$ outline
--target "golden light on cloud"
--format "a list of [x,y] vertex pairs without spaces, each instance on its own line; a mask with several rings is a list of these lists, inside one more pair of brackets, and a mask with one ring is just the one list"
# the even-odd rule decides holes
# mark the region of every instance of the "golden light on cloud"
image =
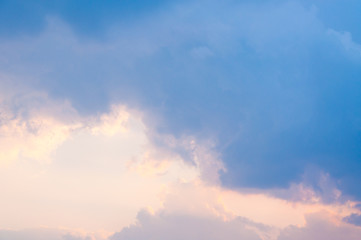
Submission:
[[81,1],[51,1],[0,0],[0,240],[189,240],[341,240],[361,240],[361,174],[361,97],[361,61],[360,28],[357,20],[360,16],[361,5],[353,1],[337,5],[328,1],[280,0],[238,1],[156,1],[146,5],[144,1],[91,1],[90,5]]
[[[69,125],[66,121],[58,121],[53,115],[27,119],[13,120],[1,129],[4,137],[1,141],[7,141],[7,145],[3,152],[3,157],[10,162],[6,167],[0,167],[0,190],[4,196],[0,200],[1,227],[13,229],[34,228],[41,226],[46,226],[52,228],[62,227],[74,229],[83,229],[88,232],[95,231],[101,231],[110,232],[115,231],[133,222],[139,210],[145,207],[159,209],[162,205],[161,195],[170,183],[179,179],[192,179],[197,176],[197,169],[179,160],[167,158],[167,162],[151,159],[148,153],[153,152],[158,156],[163,155],[155,150],[147,140],[145,129],[140,119],[128,112],[124,106],[112,106],[111,112],[86,119],[77,118],[72,121],[73,125]],[[129,162],[133,159],[141,160],[133,164],[134,169],[129,168]]]
[[4,196],[0,200],[0,225],[8,229],[18,229],[43,227],[61,229],[76,229],[76,232],[92,233],[93,239],[105,239],[114,232],[135,222],[137,214],[142,208],[152,209],[153,216],[161,212],[168,214],[183,215],[205,218],[216,218],[228,223],[240,217],[270,227],[264,232],[253,226],[249,226],[261,236],[271,236],[263,239],[276,239],[281,230],[292,225],[302,227],[306,225],[307,215],[325,212],[334,218],[334,224],[339,224],[343,218],[353,213],[361,213],[355,207],[355,202],[324,204],[316,197],[312,189],[296,188],[300,195],[312,196],[313,202],[294,202],[274,197],[265,193],[252,194],[223,188],[219,182],[219,171],[226,171],[218,154],[213,150],[211,141],[198,141],[189,135],[179,139],[164,135],[163,140],[174,148],[181,146],[190,152],[190,159],[184,159],[175,151],[167,151],[152,144],[149,140],[147,130],[140,117],[121,105],[113,105],[109,112],[87,118],[80,118],[75,114],[68,119],[59,119],[55,114],[33,111],[27,119],[9,112],[1,117],[5,123],[0,128],[2,134],[0,140],[1,162],[8,165],[0,167],[0,190]]

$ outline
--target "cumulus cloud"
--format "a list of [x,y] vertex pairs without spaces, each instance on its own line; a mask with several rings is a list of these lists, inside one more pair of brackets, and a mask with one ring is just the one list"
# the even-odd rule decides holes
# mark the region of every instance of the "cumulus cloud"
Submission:
[[29,93],[23,90],[21,91],[11,90],[7,92],[6,88],[1,90],[2,96],[0,99],[0,164],[5,164],[23,158],[31,159],[40,162],[50,162],[53,151],[65,141],[73,131],[83,126],[79,121],[79,117],[68,101],[60,101],[52,100],[46,93],[33,91]]
[[229,222],[225,222],[220,219],[214,218],[200,218],[187,215],[168,215],[160,213],[155,215],[153,215],[145,211],[141,211],[138,215],[136,224],[126,228],[110,237],[110,240],[140,240],[149,239],[166,240],[170,239],[179,240],[185,239],[214,240],[228,239],[232,240],[235,239],[262,240],[254,231],[248,229],[249,222],[242,219],[237,219]]
[[[358,72],[360,60],[358,44],[352,38],[353,32],[344,33],[326,24],[327,20],[321,13],[327,6],[318,2],[313,5],[296,1],[219,2],[215,1],[200,2],[188,1],[164,5],[164,11],[150,12],[131,24],[113,24],[103,32],[103,41],[92,41],[90,36],[79,38],[76,20],[72,20],[61,14],[48,15],[44,31],[23,41],[19,38],[10,41],[6,38],[1,40],[2,60],[0,66],[2,73],[31,76],[27,84],[34,84],[54,97],[70,99],[72,103],[81,114],[91,114],[95,112],[106,112],[112,103],[120,102],[144,112],[144,123],[157,134],[169,134],[180,140],[183,136],[193,136],[197,141],[212,140],[214,152],[218,153],[228,171],[222,173],[221,182],[228,187],[285,188],[292,182],[298,181],[309,164],[314,164],[338,180],[337,187],[347,194],[358,196],[359,176],[351,169],[360,168],[358,158],[358,139],[360,110]],[[180,147],[179,152],[188,152]]]
[[[163,5],[160,11],[147,11],[135,20],[128,17],[125,22],[121,11],[138,9],[136,2],[114,7],[116,13],[104,14],[114,8],[86,6],[84,10],[96,24],[81,23],[66,2],[62,7],[46,5],[32,16],[39,16],[35,33],[21,37],[16,33],[0,38],[0,162],[15,162],[8,168],[0,168],[0,189],[5,196],[0,199],[2,214],[0,224],[15,227],[28,224],[43,224],[60,225],[63,221],[75,228],[81,225],[88,229],[101,228],[104,224],[113,231],[131,223],[140,207],[148,206],[156,209],[156,214],[141,212],[136,223],[114,235],[114,239],[141,239],[153,234],[159,239],[170,239],[170,228],[180,237],[189,238],[203,235],[211,239],[244,237],[251,239],[275,238],[273,230],[281,231],[280,239],[340,238],[342,232],[351,240],[360,233],[357,226],[360,213],[351,197],[360,198],[360,116],[360,46],[353,30],[336,28],[322,15],[325,5],[319,2],[283,1],[177,1]],[[46,166],[32,163],[29,159],[53,163]],[[0,18],[11,19],[19,14],[0,14]],[[321,170],[316,173],[307,172],[311,165]],[[4,21],[0,21],[0,35],[4,36]],[[313,214],[323,209],[332,215]],[[111,23],[111,15],[123,17]],[[3,8],[15,11],[11,4]],[[22,23],[19,32],[25,32]],[[104,9],[98,14],[95,9]]]
[[306,221],[305,225],[295,226],[289,226],[285,228],[277,228],[251,221],[245,218],[237,217],[231,220],[227,220],[217,217],[202,217],[188,213],[180,214],[165,212],[150,213],[144,210],[138,213],[136,224],[130,226],[123,229],[109,238],[111,240],[117,240],[130,239],[134,240],[155,239],[248,239],[276,240],[323,239],[342,240],[340,239],[354,240],[359,239],[361,232],[360,228],[343,222],[337,214],[326,211],[320,211],[306,215]]
[[[306,221],[305,214],[316,212],[322,209],[338,213],[338,217],[346,217],[358,213],[353,202],[325,205],[319,200],[297,203],[268,196],[262,192],[244,193],[223,189],[219,184],[219,170],[225,170],[218,153],[213,150],[214,142],[202,142],[192,136],[184,136],[177,138],[171,135],[150,134],[157,144],[149,142],[145,152],[135,150],[124,156],[125,151],[135,147],[124,143],[136,140],[132,145],[143,144],[148,132],[138,115],[134,115],[126,107],[113,105],[110,112],[82,118],[72,111],[73,122],[64,116],[57,118],[57,110],[40,112],[68,127],[68,122],[79,124],[75,132],[70,132],[65,140],[50,150],[55,151],[52,168],[38,169],[15,166],[1,171],[1,182],[0,187],[5,195],[0,201],[8,209],[2,209],[3,216],[7,216],[0,223],[11,227],[25,225],[46,223],[53,226],[66,221],[69,227],[81,226],[89,230],[105,226],[113,231],[120,225],[124,226],[134,221],[135,213],[145,205],[155,208],[156,214],[141,212],[138,216],[137,224],[124,229],[111,238],[118,239],[128,238],[141,239],[150,234],[162,239],[169,237],[169,228],[180,233],[176,236],[185,237],[207,236],[218,239],[225,235],[236,238],[273,240],[281,229],[292,224],[304,225]],[[15,232],[3,232],[6,237],[17,239],[27,235],[31,237],[32,233]],[[323,175],[319,183],[322,189],[333,189],[333,185],[326,182],[328,175]],[[28,114],[24,115],[23,122],[30,121],[37,112],[33,109],[24,107]],[[43,212],[43,208],[50,209],[57,207],[58,211],[52,210],[50,214],[60,216],[56,221],[48,221],[49,215]],[[79,236],[54,234],[54,239],[77,239]],[[37,204],[26,204],[13,199],[36,199]],[[13,192],[7,188],[7,182],[12,182]],[[88,214],[96,214],[96,219],[88,219]],[[119,194],[114,193],[114,182],[119,183],[116,187]],[[20,172],[22,176],[21,181],[15,179]],[[215,233],[210,233],[207,226],[211,226]],[[53,106],[50,99],[44,98],[49,102],[47,106]],[[37,238],[41,239],[43,235],[36,233]],[[120,206],[127,205],[127,212]],[[116,217],[122,212],[124,218]],[[14,214],[14,209],[23,209]],[[314,192],[310,189],[311,196],[315,196]],[[120,183],[127,180],[126,186]],[[116,207],[123,211],[115,211]],[[33,218],[35,210],[37,217]],[[101,192],[101,196],[94,195]],[[43,135],[34,135],[40,138]],[[102,214],[97,213],[101,209]]]
[[[174,181],[190,181],[199,176],[199,169],[195,166],[188,164],[176,153],[171,154],[163,153],[147,140],[146,129],[137,111],[133,111],[122,105],[113,105],[108,112],[98,113],[83,117],[66,101],[56,100],[41,92],[16,90],[2,95],[0,104],[1,114],[0,141],[1,145],[0,190],[3,196],[0,200],[0,225],[4,228],[18,229],[25,228],[34,228],[45,225],[51,227],[64,226],[70,228],[82,228],[88,231],[103,229],[112,232],[133,222],[139,209],[145,206],[158,209],[162,203],[159,195]],[[165,166],[160,166],[161,161],[160,156],[164,158]],[[15,231],[13,236],[21,234]]]
[[9,83],[12,79],[5,76],[0,76],[3,83],[4,89],[0,90],[1,95],[0,100],[0,164],[8,164],[14,161],[23,159],[32,160],[42,163],[50,163],[55,156],[54,154],[59,147],[65,142],[80,133],[87,133],[92,136],[101,136],[110,138],[117,134],[122,133],[132,132],[129,136],[136,131],[140,132],[145,131],[145,127],[138,116],[136,116],[136,111],[132,111],[123,105],[112,105],[108,112],[97,113],[87,116],[81,116],[68,100],[64,99],[61,100],[53,98],[43,91],[38,91],[26,86],[22,86],[17,89],[17,84],[18,78],[14,79],[15,83]]

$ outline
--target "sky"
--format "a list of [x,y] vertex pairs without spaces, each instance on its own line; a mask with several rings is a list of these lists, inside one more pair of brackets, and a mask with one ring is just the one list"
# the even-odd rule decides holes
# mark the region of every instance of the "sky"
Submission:
[[360,22],[361,2],[356,0],[253,0],[156,0],[88,1],[0,0],[0,240],[182,240],[186,239],[209,240],[296,240],[300,239],[361,240],[361,35]]

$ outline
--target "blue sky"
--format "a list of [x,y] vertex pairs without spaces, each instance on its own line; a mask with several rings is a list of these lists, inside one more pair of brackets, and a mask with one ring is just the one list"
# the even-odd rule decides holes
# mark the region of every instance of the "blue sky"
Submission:
[[[147,139],[148,144],[167,156],[179,156],[184,164],[199,167],[201,182],[216,178],[220,188],[240,193],[257,192],[288,201],[299,201],[292,190],[295,185],[310,189],[322,204],[340,204],[361,201],[361,165],[361,36],[360,21],[361,3],[357,1],[291,1],[281,0],[247,1],[166,1],[126,1],[0,1],[0,83],[4,116],[1,123],[5,126],[14,119],[20,119],[27,127],[34,121],[32,117],[39,113],[67,126],[69,134],[77,129],[74,124],[90,124],[87,129],[95,129],[91,122],[99,116],[100,122],[113,116],[115,104],[124,106],[136,123],[134,139]],[[204,156],[211,156],[218,162],[210,167],[195,152],[194,141]],[[20,145],[16,158],[40,158],[37,154],[25,154],[27,147]],[[50,154],[60,152],[67,140],[59,137]],[[35,135],[41,130],[28,127],[23,130]],[[349,216],[342,219],[359,219],[359,212],[354,212]],[[54,168],[64,161],[57,157]],[[4,141],[11,136],[4,133]],[[120,123],[113,119],[111,124]],[[190,145],[184,143],[191,139]]]

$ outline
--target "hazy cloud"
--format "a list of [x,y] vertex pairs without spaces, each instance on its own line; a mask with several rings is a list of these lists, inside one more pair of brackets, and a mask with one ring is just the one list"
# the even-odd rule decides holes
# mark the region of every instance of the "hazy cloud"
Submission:
[[216,240],[227,239],[234,240],[238,239],[257,240],[261,239],[254,231],[247,229],[247,222],[241,219],[237,219],[229,222],[225,222],[220,219],[211,219],[195,217],[184,215],[166,215],[161,213],[153,215],[145,211],[143,211],[138,214],[137,220],[137,224],[124,229],[120,232],[113,235],[109,240],[142,240],[146,239],[163,240],[167,240],[171,239],[178,240],[188,239],[211,240]]
[[358,227],[340,222],[331,215],[326,213],[318,213],[307,216],[307,222],[305,227],[290,227],[281,232],[280,236],[277,240],[302,240],[306,239],[313,240],[325,239],[334,240],[339,240],[343,239],[352,240],[356,240],[360,239],[361,229]]
[[352,224],[359,226],[361,226],[361,215],[359,214],[353,213],[355,214],[351,214],[351,215],[344,218],[344,222],[345,221]]
[[56,229],[48,229],[44,228],[42,229],[36,229],[20,230],[16,231],[12,230],[0,230],[0,240],[92,240],[95,239],[89,236],[82,236],[78,233],[70,233],[66,230]]

